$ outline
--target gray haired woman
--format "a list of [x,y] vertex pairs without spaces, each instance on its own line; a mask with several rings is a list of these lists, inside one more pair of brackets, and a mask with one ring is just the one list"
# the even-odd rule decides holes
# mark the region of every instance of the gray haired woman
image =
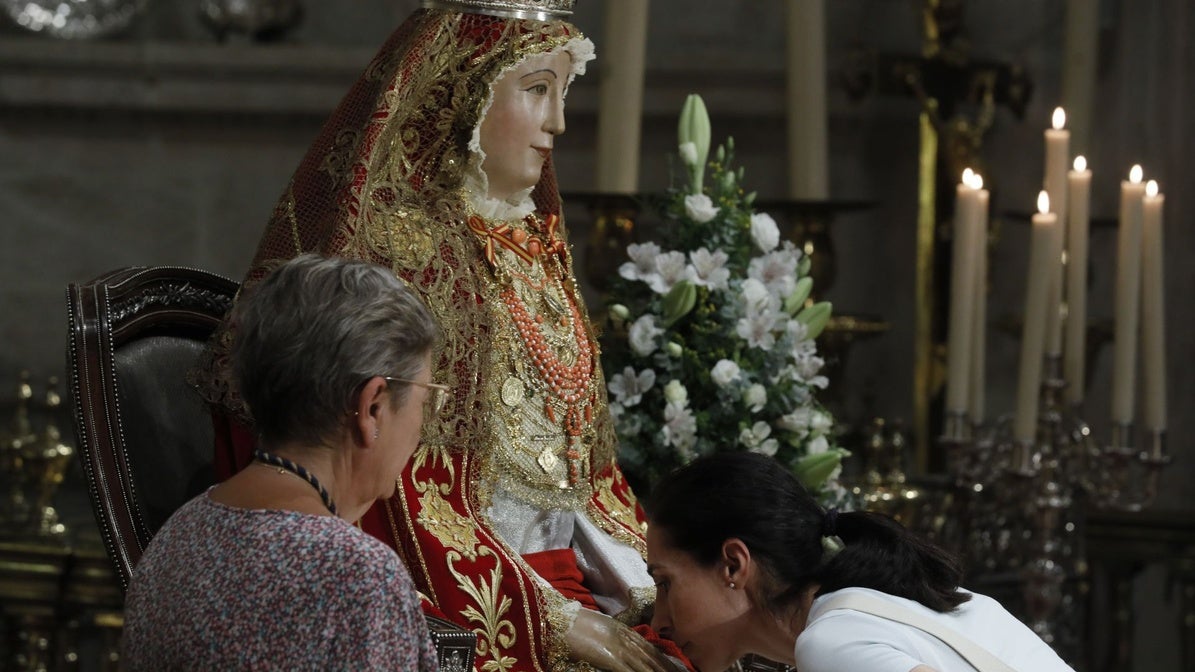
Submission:
[[439,331],[426,307],[387,269],[365,263],[304,255],[280,265],[238,300],[231,319],[237,324],[231,364],[239,390],[254,417],[260,441],[253,465],[181,507],[160,530],[134,571],[126,603],[124,658],[127,669],[437,669],[436,659],[411,579],[393,550],[352,526],[377,499],[393,496],[399,474],[417,446],[425,410],[434,411],[443,403],[446,388],[430,383],[429,356]]

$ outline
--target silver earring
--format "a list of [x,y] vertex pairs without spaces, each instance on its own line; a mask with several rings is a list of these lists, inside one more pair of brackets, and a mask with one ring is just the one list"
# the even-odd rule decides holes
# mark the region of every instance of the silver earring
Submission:
[[373,439],[377,440],[379,438],[380,434],[380,429],[376,428],[373,434]]
[[736,586],[735,582],[732,581],[728,583],[730,589],[733,590],[737,587]]

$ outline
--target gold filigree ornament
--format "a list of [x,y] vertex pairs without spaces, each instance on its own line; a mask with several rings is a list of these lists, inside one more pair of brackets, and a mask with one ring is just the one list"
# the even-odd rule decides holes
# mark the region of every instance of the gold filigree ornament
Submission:
[[475,527],[469,519],[457,513],[449,503],[434,488],[427,488],[420,499],[420,510],[415,520],[439,540],[445,548],[453,549],[450,554],[463,555],[471,561],[477,560],[478,546]]
[[633,509],[616,496],[613,491],[613,478],[600,479],[597,485],[598,500],[609,516],[632,529],[638,529],[640,525]]
[[[511,620],[502,617],[509,611],[513,599],[501,593],[500,586],[502,581],[501,562],[496,562],[488,580],[480,576],[476,581],[458,571],[455,566],[463,557],[455,551],[448,551],[446,558],[448,570],[457,580],[458,587],[470,597],[478,607],[468,606],[461,614],[470,622],[477,625],[472,630],[479,635],[477,653],[479,657],[493,656],[480,667],[483,672],[504,672],[512,669],[518,660],[510,656],[501,655],[502,651],[510,648],[517,642],[517,632]],[[487,547],[481,547],[480,555],[497,558],[493,550]]]

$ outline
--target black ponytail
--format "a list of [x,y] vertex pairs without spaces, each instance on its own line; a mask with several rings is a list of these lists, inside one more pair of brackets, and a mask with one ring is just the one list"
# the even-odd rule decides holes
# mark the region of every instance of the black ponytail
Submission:
[[[762,597],[770,610],[783,614],[812,584],[820,584],[820,594],[848,587],[864,587],[911,599],[939,612],[951,611],[970,597],[956,590],[962,574],[956,561],[946,552],[913,535],[894,520],[877,513],[825,511],[792,474],[772,458],[752,453],[720,453],[698,460],[664,478],[654,489],[647,507],[652,529],[661,531],[669,544],[709,567],[719,561],[723,542],[731,537],[741,539],[768,576]],[[846,545],[836,555],[823,546],[823,537],[837,535]]]
[[839,513],[834,530],[845,546],[815,573],[815,581],[820,584],[819,595],[850,587],[868,588],[916,601],[938,612],[948,612],[970,599],[970,595],[957,591],[963,573],[957,561],[951,554],[904,528],[897,520],[880,513],[860,511]]

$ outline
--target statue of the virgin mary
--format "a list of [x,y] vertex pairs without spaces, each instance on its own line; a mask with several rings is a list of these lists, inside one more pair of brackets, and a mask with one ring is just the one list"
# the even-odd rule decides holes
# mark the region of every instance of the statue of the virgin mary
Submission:
[[[390,38],[333,113],[294,174],[262,238],[246,282],[258,280],[272,261],[310,252],[371,261],[388,267],[420,293],[444,329],[434,379],[452,390],[445,409],[425,422],[423,440],[392,499],[378,503],[359,524],[400,552],[427,601],[426,608],[478,633],[477,666],[480,670],[626,669],[661,670],[674,666],[630,626],[640,624],[655,592],[644,562],[644,517],[616,462],[616,446],[595,337],[577,287],[551,155],[555,139],[565,130],[563,108],[568,86],[594,56],[592,43],[567,21],[573,0],[427,0]],[[226,328],[216,342],[208,393],[217,404],[217,467],[230,474],[250,460],[252,426],[220,366]]]

